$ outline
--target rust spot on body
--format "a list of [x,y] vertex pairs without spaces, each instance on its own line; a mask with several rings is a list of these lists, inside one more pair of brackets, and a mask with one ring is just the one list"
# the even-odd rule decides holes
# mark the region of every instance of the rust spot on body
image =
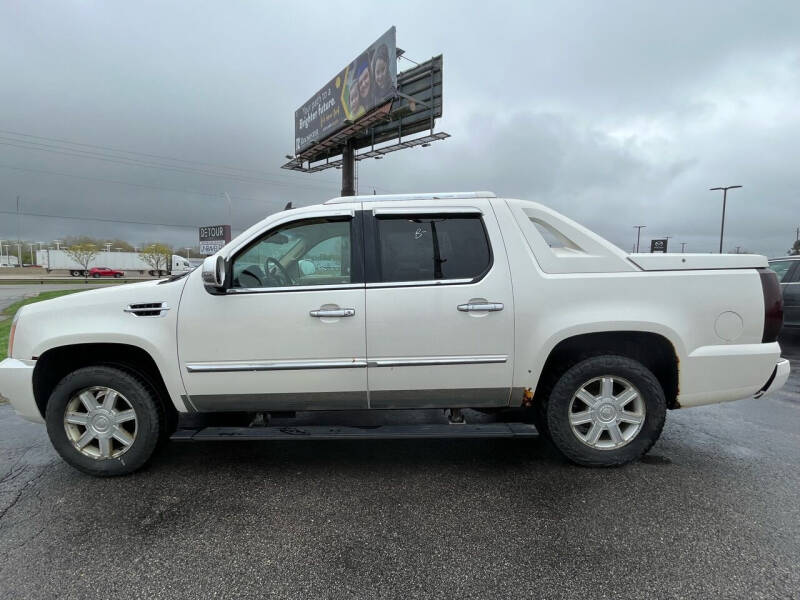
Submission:
[[532,388],[528,387],[523,389],[523,401],[522,403],[524,407],[531,407],[533,402],[533,395]]

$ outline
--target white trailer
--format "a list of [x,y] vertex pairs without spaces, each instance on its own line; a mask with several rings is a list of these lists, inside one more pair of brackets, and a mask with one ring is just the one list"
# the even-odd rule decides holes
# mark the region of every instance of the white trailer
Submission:
[[[141,253],[135,252],[110,252],[102,251],[90,262],[89,267],[106,267],[126,271],[127,274],[148,274],[152,276],[160,276],[169,273],[178,273],[187,271],[193,268],[186,258],[172,254],[170,264],[156,270],[144,260]],[[65,250],[40,250],[36,252],[37,264],[50,271],[59,270],[67,270],[73,277],[83,276],[83,267],[70,257]]]

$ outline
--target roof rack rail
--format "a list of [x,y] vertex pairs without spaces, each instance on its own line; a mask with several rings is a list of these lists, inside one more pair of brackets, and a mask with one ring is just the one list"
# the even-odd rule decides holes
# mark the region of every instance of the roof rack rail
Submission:
[[422,200],[453,199],[488,198],[495,198],[496,194],[490,191],[475,191],[471,192],[455,192],[402,194],[380,195],[366,195],[337,197],[324,202],[325,205],[358,202],[397,201]]

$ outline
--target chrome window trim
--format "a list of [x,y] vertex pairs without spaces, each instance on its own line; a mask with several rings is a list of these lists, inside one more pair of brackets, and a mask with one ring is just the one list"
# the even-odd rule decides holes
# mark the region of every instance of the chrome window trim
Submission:
[[475,280],[471,278],[465,278],[463,279],[446,279],[434,280],[412,281],[375,282],[367,283],[366,286],[369,289],[380,288],[403,287],[432,286],[438,286],[475,283]]
[[471,356],[445,356],[423,357],[392,357],[373,359],[368,359],[368,367],[387,367],[420,366],[455,365],[478,364],[493,364],[506,363],[508,359],[508,355],[473,355]]
[[323,360],[301,361],[263,361],[204,363],[186,363],[186,369],[188,373],[227,372],[247,372],[293,370],[322,369],[361,368],[367,368],[367,362],[365,358],[356,358],[352,359]]
[[468,206],[440,206],[436,207],[388,207],[372,208],[373,215],[377,217],[384,216],[411,215],[444,214],[457,214],[478,215],[482,216],[484,213],[480,208]]
[[230,288],[226,290],[226,294],[236,295],[237,294],[260,293],[293,292],[297,292],[319,290],[361,289],[366,285],[363,283],[350,283],[348,284],[331,284],[317,285],[272,287],[250,288]]

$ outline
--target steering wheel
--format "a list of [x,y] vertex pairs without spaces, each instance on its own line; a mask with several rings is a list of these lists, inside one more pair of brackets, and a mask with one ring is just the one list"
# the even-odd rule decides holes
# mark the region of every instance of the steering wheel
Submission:
[[[265,270],[268,276],[276,277],[281,285],[295,285],[294,281],[288,272],[278,260],[273,257],[268,257],[265,262]],[[276,268],[274,270],[270,268],[270,264],[274,264]],[[280,274],[280,279],[275,275]],[[283,282],[279,280],[283,278]]]

